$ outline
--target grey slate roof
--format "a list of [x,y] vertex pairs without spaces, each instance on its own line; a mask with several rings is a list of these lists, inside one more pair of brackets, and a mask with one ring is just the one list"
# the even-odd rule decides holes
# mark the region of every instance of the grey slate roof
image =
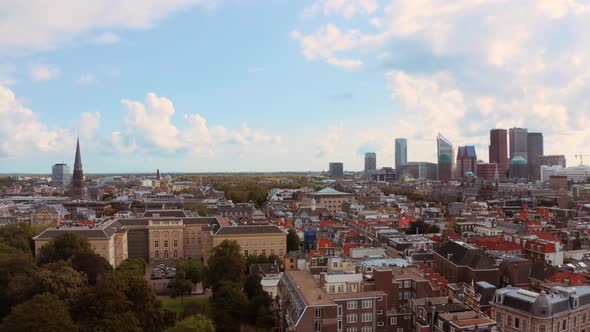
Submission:
[[278,226],[272,225],[244,225],[242,226],[226,226],[219,228],[215,234],[218,235],[226,235],[249,234],[258,234],[262,233],[269,234],[285,234],[285,232],[281,230]]

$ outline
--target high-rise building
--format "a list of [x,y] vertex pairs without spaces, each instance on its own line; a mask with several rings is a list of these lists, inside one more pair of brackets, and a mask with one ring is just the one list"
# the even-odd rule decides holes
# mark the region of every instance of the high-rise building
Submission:
[[341,162],[330,162],[329,165],[329,175],[332,177],[343,177],[343,163]]
[[507,130],[503,129],[492,129],[490,132],[489,159],[489,163],[493,163],[497,164],[498,168],[498,172],[501,178],[505,178],[508,168],[508,149]]
[[474,146],[461,146],[458,148],[457,157],[456,172],[457,178],[462,178],[466,176],[475,176],[477,169],[477,158]]
[[528,129],[522,128],[510,128],[509,131],[510,140],[509,142],[510,150],[509,148],[510,156],[510,160],[517,156],[527,159],[528,157]]
[[408,164],[407,163],[407,139],[403,138],[396,138],[395,141],[395,167],[398,171],[400,168],[400,166]]
[[453,167],[453,147],[450,141],[443,136],[439,133],[437,136],[438,176],[438,180],[443,181],[448,181],[452,179]]
[[366,152],[364,158],[364,168],[365,172],[371,172],[376,171],[377,167],[376,154],[375,152]]
[[527,158],[529,170],[528,171],[529,177],[531,177],[535,180],[540,180],[540,168],[539,157],[543,155],[544,148],[543,145],[543,135],[539,131],[534,133],[528,133],[527,138]]
[[82,164],[80,149],[79,139],[77,140],[76,151],[72,183],[71,197],[74,199],[85,199],[85,188],[83,171]]
[[524,179],[528,178],[528,163],[526,159],[520,156],[515,156],[517,157],[512,158],[510,162],[509,171],[509,178],[516,179]]
[[70,169],[68,165],[64,163],[61,163],[53,165],[52,170],[52,184],[56,187],[61,189],[65,189],[69,185],[71,181]]
[[498,165],[495,163],[478,163],[477,167],[476,172],[477,177],[482,179],[492,181],[490,180],[495,180],[499,179],[500,175],[499,174]]
[[564,168],[567,167],[566,163],[566,159],[564,155],[541,155],[543,156],[538,156],[539,167],[544,165],[549,166],[554,166],[558,165]]

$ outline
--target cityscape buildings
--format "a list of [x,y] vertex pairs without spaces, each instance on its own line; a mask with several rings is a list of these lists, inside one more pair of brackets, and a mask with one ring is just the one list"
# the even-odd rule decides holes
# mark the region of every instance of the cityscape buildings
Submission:
[[341,162],[330,162],[329,165],[329,175],[332,177],[343,177],[344,173],[343,163]]
[[539,157],[543,155],[544,150],[543,143],[543,134],[539,132],[533,133],[528,133],[527,138],[527,160],[529,169],[528,172],[530,177],[535,180],[540,180],[540,164]]
[[509,156],[511,161],[515,157],[520,156],[526,160],[528,157],[528,129],[520,128],[509,128],[509,138],[510,136],[509,145]]
[[407,158],[407,139],[405,138],[396,138],[395,141],[395,170],[399,170],[402,165],[406,165],[408,161]]
[[438,172],[438,180],[443,181],[448,181],[452,179],[453,173],[453,147],[450,141],[443,136],[443,135],[439,133],[436,140],[437,140]]
[[508,150],[507,131],[504,129],[492,129],[490,132],[489,159],[489,163],[494,163],[498,165],[498,170],[501,178],[505,178],[508,170]]
[[68,165],[64,163],[59,163],[52,166],[52,184],[62,190],[67,188],[71,182],[71,178],[70,169]]
[[376,171],[377,167],[377,160],[376,153],[374,152],[366,152],[364,156],[364,171],[368,173],[369,172],[371,172]]
[[567,165],[566,164],[566,159],[564,155],[543,155],[538,157],[539,167],[544,165],[549,166],[553,166],[557,165],[563,167],[564,169]]
[[476,152],[474,146],[459,146],[457,150],[456,169],[457,174],[456,175],[457,178],[462,178],[468,176],[472,177],[476,175],[477,169],[477,157]]

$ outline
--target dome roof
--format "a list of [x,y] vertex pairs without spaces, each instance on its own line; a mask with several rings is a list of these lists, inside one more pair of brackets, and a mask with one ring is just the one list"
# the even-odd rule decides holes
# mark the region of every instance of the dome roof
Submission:
[[470,171],[466,171],[468,172],[465,172],[464,176],[469,177],[473,177],[476,175],[472,172]]
[[552,308],[551,304],[547,295],[543,290],[536,298],[532,306],[532,312],[534,316],[541,317],[548,317],[552,315]]
[[510,164],[527,164],[527,160],[520,156],[515,156],[510,162]]
[[450,155],[450,154],[443,152],[439,154],[439,158],[438,162],[441,163],[452,163],[452,159]]

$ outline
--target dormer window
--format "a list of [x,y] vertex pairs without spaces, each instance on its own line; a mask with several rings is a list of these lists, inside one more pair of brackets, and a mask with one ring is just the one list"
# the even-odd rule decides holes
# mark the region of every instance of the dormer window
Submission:
[[573,308],[578,308],[579,304],[579,298],[577,297],[573,297]]
[[496,301],[497,303],[501,303],[503,302],[503,298],[502,293],[501,295],[500,293],[496,295]]

